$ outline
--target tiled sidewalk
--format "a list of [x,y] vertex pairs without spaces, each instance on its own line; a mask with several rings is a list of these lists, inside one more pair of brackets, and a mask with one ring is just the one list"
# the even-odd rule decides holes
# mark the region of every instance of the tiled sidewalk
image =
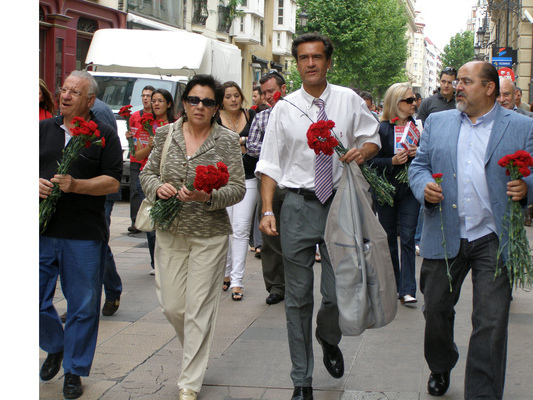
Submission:
[[[97,349],[90,377],[82,378],[85,392],[82,399],[124,400],[129,399],[169,400],[178,398],[177,378],[180,371],[181,348],[172,328],[161,312],[155,292],[154,277],[150,275],[149,256],[144,233],[128,237],[129,204],[119,201],[112,212],[111,245],[124,288],[120,308],[114,316],[101,318]],[[213,346],[200,400],[290,400],[292,393],[292,384],[289,375],[291,365],[288,350],[283,303],[269,306],[264,303],[267,293],[264,288],[260,261],[249,252],[245,274],[244,300],[240,302],[233,302],[229,292],[223,292]],[[413,307],[399,306],[396,319],[386,327],[367,331],[358,337],[344,337],[340,345],[345,358],[346,374],[339,380],[332,379],[323,366],[320,346],[315,342],[314,400],[321,400],[397,400],[434,399],[425,391],[429,372],[423,357],[423,333],[422,298],[419,293],[419,303]],[[507,375],[505,400],[533,399],[533,292],[516,291],[511,309]],[[456,312],[456,340],[461,356],[452,374],[450,389],[443,399],[462,399],[465,360],[470,332],[471,284],[467,277]],[[40,399],[62,399],[63,372],[51,381],[40,383]],[[67,308],[59,286],[56,295],[56,307],[61,314]],[[529,239],[533,244],[533,228],[528,228]],[[40,350],[39,366],[47,355]],[[321,300],[315,283],[316,303]],[[417,271],[422,260],[418,256]]]

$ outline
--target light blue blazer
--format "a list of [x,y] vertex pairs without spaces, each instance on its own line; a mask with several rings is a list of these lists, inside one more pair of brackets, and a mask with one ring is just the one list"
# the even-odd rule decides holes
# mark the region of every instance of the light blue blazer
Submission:
[[[442,244],[441,219],[438,205],[424,202],[424,188],[428,182],[433,182],[432,173],[443,173],[443,180],[441,184],[443,191],[442,211],[448,258],[457,256],[460,246],[460,229],[457,203],[458,199],[457,164],[457,145],[461,124],[460,111],[450,110],[431,114],[426,121],[417,154],[409,169],[409,180],[411,189],[417,199],[423,206],[423,227],[420,245],[422,257],[430,259],[444,259],[444,253]],[[518,150],[533,151],[533,120],[510,110],[505,109],[497,103],[495,117],[485,156],[485,171],[488,184],[490,199],[498,236],[502,230],[502,220],[508,209],[508,200],[506,185],[510,180],[504,169],[498,165],[499,159]],[[528,198],[523,200],[523,205],[530,204],[533,199],[533,174],[524,179],[528,188]],[[508,241],[505,235],[502,240]],[[503,257],[507,260],[507,252]]]

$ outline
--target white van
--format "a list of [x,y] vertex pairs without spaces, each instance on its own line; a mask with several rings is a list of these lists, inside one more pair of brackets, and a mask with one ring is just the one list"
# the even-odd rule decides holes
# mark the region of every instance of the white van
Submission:
[[99,84],[99,98],[113,109],[117,120],[118,132],[124,152],[124,174],[121,187],[129,187],[129,163],[128,144],[124,134],[126,130],[125,123],[118,114],[120,107],[131,104],[133,112],[142,108],[141,95],[143,87],[150,85],[157,89],[162,88],[170,91],[176,104],[180,104],[181,95],[188,80],[196,74],[212,74],[222,82],[234,81],[241,85],[242,67],[241,51],[237,46],[183,30],[167,31],[127,29],[103,29],[95,31],[86,59],[86,64],[91,65],[95,72],[91,72]]

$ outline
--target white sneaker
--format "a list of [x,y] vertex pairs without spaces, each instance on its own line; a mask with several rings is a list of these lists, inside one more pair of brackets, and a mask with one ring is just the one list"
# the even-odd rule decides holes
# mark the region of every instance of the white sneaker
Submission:
[[407,304],[412,304],[417,303],[417,299],[414,297],[410,295],[404,295],[400,300],[402,305]]
[[415,245],[415,252],[417,256],[420,256],[420,249],[419,245]]
[[153,269],[150,271],[150,275],[155,275],[155,269]]

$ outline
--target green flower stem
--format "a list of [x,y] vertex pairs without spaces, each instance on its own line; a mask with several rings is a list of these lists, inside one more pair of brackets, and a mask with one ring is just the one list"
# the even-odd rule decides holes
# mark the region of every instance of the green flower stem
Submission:
[[[500,243],[497,256],[497,265],[495,273],[495,279],[500,275],[501,269],[499,266],[499,261],[506,246],[508,251],[508,259],[504,265],[507,269],[507,271],[511,288],[531,289],[533,282],[533,259],[531,255],[531,250],[524,225],[522,211],[519,202],[513,201],[511,196],[508,197],[508,204],[509,216],[504,216],[502,223],[502,231],[500,234]],[[522,175],[518,172],[518,168],[511,166],[509,169],[511,173],[509,178],[513,180],[521,179]],[[508,243],[502,243],[504,230],[508,232]]]
[[[71,166],[85,146],[87,139],[82,135],[72,137],[67,147],[63,149],[63,154],[61,163],[59,163],[56,174],[62,175],[66,175],[70,169]],[[56,204],[59,198],[62,194],[58,184],[54,182],[52,192],[47,198],[40,201],[39,206],[39,231],[41,234],[45,231],[52,216],[56,209]]]
[[403,183],[408,185],[409,186],[408,174],[408,170],[410,163],[406,163],[405,165],[404,163],[404,167],[395,177],[396,180],[397,178],[398,183],[402,184]]
[[[177,218],[183,206],[183,202],[176,197],[175,195],[170,198],[165,200],[161,199],[157,199],[150,211],[150,216],[155,225],[160,229],[164,230],[168,230],[172,225],[173,221]],[[195,190],[193,183],[188,183],[185,185],[188,190]]]
[[443,203],[439,202],[439,206],[441,225],[440,227],[441,229],[443,241],[442,239],[442,245],[444,253],[445,262],[446,262],[448,281],[449,279],[450,292],[452,292],[452,277],[450,271],[450,267],[447,255],[446,242],[445,237],[444,226],[442,208],[442,204]]

